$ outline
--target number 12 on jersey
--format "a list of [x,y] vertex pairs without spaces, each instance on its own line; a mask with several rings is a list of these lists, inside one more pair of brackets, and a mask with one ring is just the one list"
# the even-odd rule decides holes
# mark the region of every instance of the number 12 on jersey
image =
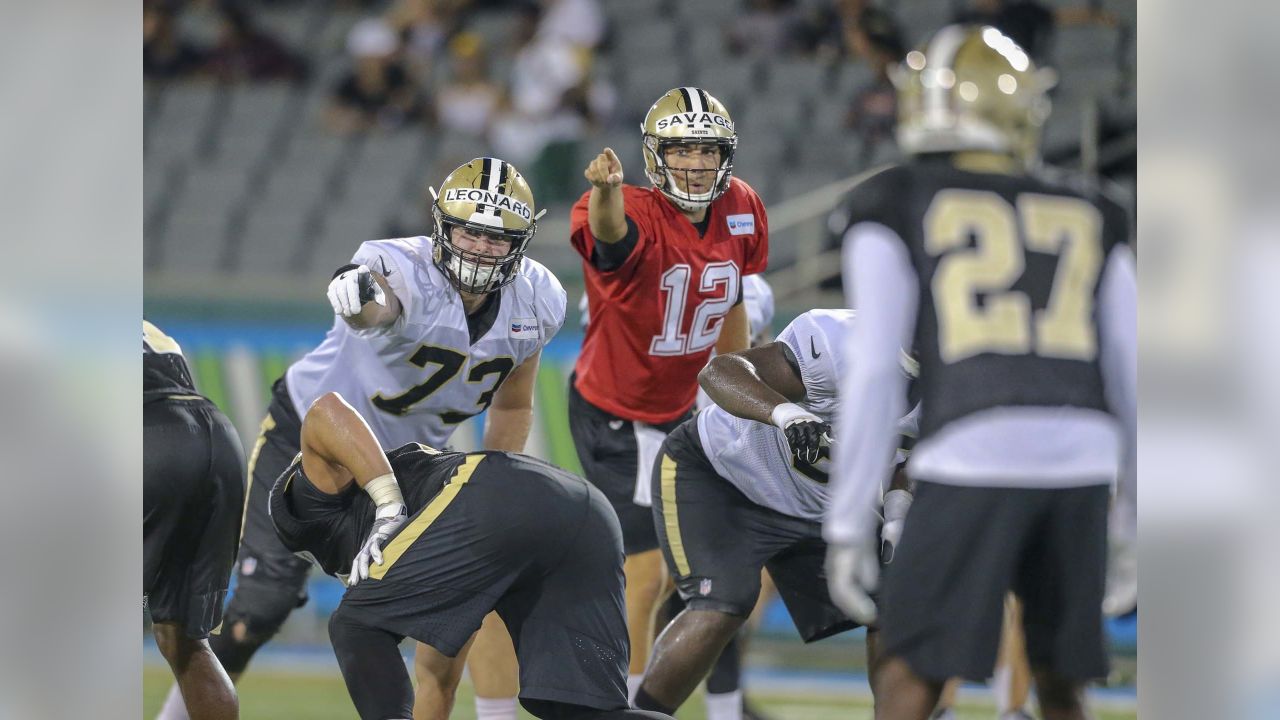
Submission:
[[732,260],[705,265],[698,286],[698,292],[706,297],[695,309],[689,333],[682,332],[682,324],[688,299],[692,268],[684,263],[674,265],[661,276],[661,288],[665,296],[662,333],[652,338],[649,353],[658,356],[678,356],[697,353],[714,345],[719,336],[720,322],[738,300],[740,284],[740,271]]

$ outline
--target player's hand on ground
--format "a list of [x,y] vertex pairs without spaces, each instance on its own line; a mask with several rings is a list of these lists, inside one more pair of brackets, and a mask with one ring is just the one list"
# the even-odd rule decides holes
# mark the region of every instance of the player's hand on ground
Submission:
[[913,499],[909,491],[902,489],[894,489],[885,494],[883,505],[883,524],[881,530],[881,562],[887,564],[892,561],[896,547],[902,535],[906,517]]
[[877,609],[871,596],[878,588],[880,566],[874,541],[869,538],[867,542],[844,545],[829,545],[826,562],[826,570],[829,592],[833,602],[852,619],[864,625],[870,625],[876,621]]
[[623,181],[623,170],[621,162],[611,148],[606,148],[597,157],[592,160],[584,172],[585,177],[594,187],[619,187]]
[[364,304],[371,301],[386,306],[387,303],[383,289],[373,277],[368,266],[359,265],[343,271],[333,278],[328,287],[327,295],[335,314],[345,317],[352,317],[359,314]]
[[383,565],[382,549],[392,534],[407,521],[407,508],[401,503],[388,503],[378,507],[370,534],[354,558],[347,586],[354,586],[361,580],[369,578],[369,565]]
[[1137,566],[1136,543],[1132,538],[1126,539],[1112,535],[1109,540],[1109,552],[1105,593],[1103,603],[1104,614],[1109,617],[1121,616],[1130,612],[1136,607],[1138,590],[1137,581]]
[[814,464],[820,459],[822,448],[830,442],[830,424],[793,403],[784,403],[774,408],[771,417],[773,424],[783,430],[794,458],[798,461]]

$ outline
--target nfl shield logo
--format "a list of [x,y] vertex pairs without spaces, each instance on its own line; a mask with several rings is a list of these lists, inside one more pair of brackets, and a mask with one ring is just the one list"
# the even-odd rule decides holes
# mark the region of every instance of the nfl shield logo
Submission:
[[700,581],[699,588],[699,592],[703,597],[710,594],[712,587],[712,580],[708,578],[704,578]]

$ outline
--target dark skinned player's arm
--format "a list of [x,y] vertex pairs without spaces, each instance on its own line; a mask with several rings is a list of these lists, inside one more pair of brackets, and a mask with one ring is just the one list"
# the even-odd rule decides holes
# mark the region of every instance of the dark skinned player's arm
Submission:
[[378,441],[363,418],[337,392],[329,392],[318,398],[309,408],[303,420],[301,434],[302,465],[306,476],[317,489],[330,494],[340,493],[354,481],[364,490],[371,481],[389,477],[394,484],[392,469]]
[[771,413],[779,405],[804,399],[806,392],[796,362],[788,357],[789,351],[784,343],[772,342],[758,347],[717,356],[699,373],[699,383],[713,401],[724,410],[736,416],[772,425]]

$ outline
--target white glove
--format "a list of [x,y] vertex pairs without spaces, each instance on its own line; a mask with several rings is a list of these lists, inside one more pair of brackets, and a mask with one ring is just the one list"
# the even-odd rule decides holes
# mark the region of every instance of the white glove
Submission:
[[335,314],[345,317],[351,317],[360,313],[364,304],[370,301],[386,306],[385,294],[380,284],[374,280],[368,267],[363,264],[344,271],[333,278],[328,287],[327,295]]
[[829,545],[826,561],[826,570],[830,596],[835,604],[853,620],[868,626],[875,622],[877,615],[877,607],[869,595],[878,589],[880,566],[874,541],[869,538],[867,542],[850,545]]
[[383,564],[382,548],[394,532],[407,521],[407,509],[405,505],[397,502],[378,506],[370,534],[354,558],[347,583],[349,587],[355,586],[360,580],[369,578],[369,563],[380,566]]
[[1110,618],[1127,614],[1136,607],[1138,590],[1137,581],[1137,563],[1136,542],[1132,539],[1119,539],[1115,534],[1109,538],[1109,552],[1105,594],[1103,602],[1103,613]]
[[894,489],[885,494],[883,505],[883,523],[881,531],[881,561],[886,564],[891,563],[897,545],[901,538],[906,517],[913,500],[912,494],[904,489]]

